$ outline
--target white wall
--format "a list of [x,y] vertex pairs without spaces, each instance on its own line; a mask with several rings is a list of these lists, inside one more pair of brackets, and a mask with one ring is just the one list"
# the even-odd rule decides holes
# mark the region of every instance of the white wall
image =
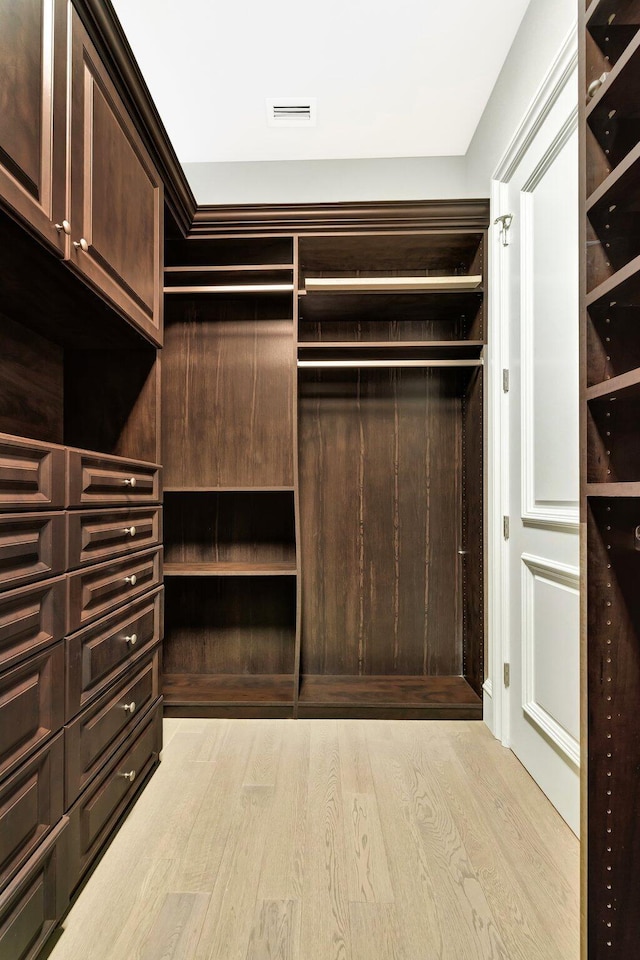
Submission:
[[466,157],[467,176],[465,192],[467,196],[488,196],[491,177],[535,95],[545,75],[553,62],[569,32],[576,23],[578,9],[576,0],[531,0],[530,4],[471,142]]
[[462,196],[465,189],[465,157],[447,157],[377,159],[207,163],[185,163],[184,170],[198,202],[202,204],[283,203],[316,203],[348,201],[439,199]]
[[577,0],[531,0],[526,13],[465,156],[352,160],[323,160],[290,162],[186,163],[183,168],[200,204],[281,203],[313,203],[349,201],[434,199],[488,196],[492,174],[577,16]]

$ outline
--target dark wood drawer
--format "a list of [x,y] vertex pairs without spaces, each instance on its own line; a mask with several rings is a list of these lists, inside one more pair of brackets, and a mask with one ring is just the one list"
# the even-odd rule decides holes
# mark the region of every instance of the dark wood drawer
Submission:
[[65,546],[65,518],[63,513],[41,514],[23,514],[0,515],[0,589],[17,587],[43,577],[63,572],[65,568],[66,551]]
[[124,510],[68,512],[67,517],[67,547],[68,551],[67,568],[74,569],[92,563],[106,560],[113,557],[129,554],[138,550],[158,544],[162,538],[162,507],[153,507]]
[[63,786],[64,752],[63,735],[61,733],[0,785],[0,889],[3,889],[34,852],[44,837],[57,823],[63,815]]
[[0,960],[34,960],[66,909],[69,903],[67,846],[69,823],[64,816],[0,897]]
[[65,773],[65,808],[69,807],[98,772],[112,750],[117,748],[135,726],[148,707],[159,696],[159,671],[160,651],[157,647],[150,656],[143,659],[139,664],[94,704],[90,706],[65,729],[66,762]]
[[112,833],[115,825],[142,786],[146,776],[157,763],[162,743],[162,699],[157,704],[135,729],[118,751],[70,810],[70,841],[69,845],[71,890],[75,887]]
[[19,765],[32,752],[62,727],[64,716],[64,643],[58,643],[44,652],[7,672],[0,677],[0,777],[3,777]]
[[68,576],[67,632],[70,633],[121,605],[160,585],[162,578],[162,549],[157,549],[132,555],[120,560],[95,565]]
[[132,505],[136,503],[146,503],[159,502],[161,495],[161,468],[157,465],[87,454],[81,451],[69,450],[67,462],[68,506]]
[[8,669],[27,657],[36,654],[56,640],[60,640],[64,635],[66,620],[66,582],[64,577],[58,577],[19,589],[0,593],[0,671]]
[[70,720],[97,696],[106,690],[114,680],[146,651],[162,639],[162,630],[164,590],[161,588],[126,606],[66,639],[66,721]]
[[0,510],[47,509],[51,510],[64,507],[65,493],[65,452],[64,448],[0,434]]

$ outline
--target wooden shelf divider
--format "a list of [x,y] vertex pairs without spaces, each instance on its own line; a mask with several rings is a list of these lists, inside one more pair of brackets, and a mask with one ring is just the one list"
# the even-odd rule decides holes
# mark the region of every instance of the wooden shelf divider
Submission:
[[169,577],[211,577],[234,576],[296,576],[296,563],[291,561],[277,562],[273,561],[269,562],[228,561],[226,562],[170,562],[164,564],[164,576]]

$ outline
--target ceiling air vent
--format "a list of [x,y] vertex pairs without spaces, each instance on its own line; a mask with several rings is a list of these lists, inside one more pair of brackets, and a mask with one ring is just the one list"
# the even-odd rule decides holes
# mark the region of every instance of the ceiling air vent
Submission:
[[281,127],[316,126],[316,98],[290,98],[268,98],[266,102],[268,125]]

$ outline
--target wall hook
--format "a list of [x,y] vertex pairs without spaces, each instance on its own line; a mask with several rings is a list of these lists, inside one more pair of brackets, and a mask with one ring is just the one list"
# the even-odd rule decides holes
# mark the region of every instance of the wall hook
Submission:
[[513,214],[506,214],[496,218],[493,224],[500,224],[500,237],[502,241],[502,245],[506,247],[509,245],[508,234],[510,228],[513,220]]

